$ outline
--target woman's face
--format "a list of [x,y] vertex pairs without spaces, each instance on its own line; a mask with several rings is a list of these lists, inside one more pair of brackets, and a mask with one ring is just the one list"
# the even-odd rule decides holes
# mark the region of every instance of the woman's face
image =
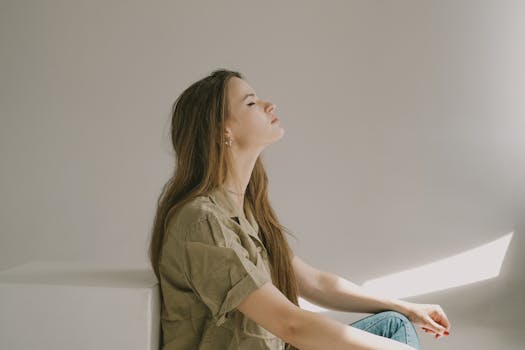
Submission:
[[284,135],[284,130],[280,125],[280,121],[270,122],[277,116],[274,114],[275,106],[273,103],[259,99],[255,92],[245,80],[235,77],[229,79],[228,86],[230,115],[226,122],[227,135],[230,135],[232,139],[232,147],[236,147],[242,149],[253,149],[259,150],[263,147],[274,142],[279,139]]

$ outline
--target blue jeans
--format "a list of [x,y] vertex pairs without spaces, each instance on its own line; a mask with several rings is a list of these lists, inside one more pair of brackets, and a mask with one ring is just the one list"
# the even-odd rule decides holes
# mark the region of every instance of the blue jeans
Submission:
[[369,316],[348,325],[356,328],[381,336],[395,340],[413,347],[419,350],[420,348],[419,339],[414,326],[410,320],[404,314],[394,311],[384,311]]

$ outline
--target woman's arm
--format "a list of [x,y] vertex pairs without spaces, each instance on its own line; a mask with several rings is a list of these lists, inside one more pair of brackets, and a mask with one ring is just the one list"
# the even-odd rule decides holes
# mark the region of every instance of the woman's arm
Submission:
[[368,313],[377,313],[383,311],[394,310],[405,315],[416,325],[420,326],[426,331],[436,333],[436,337],[449,335],[451,326],[447,316],[439,304],[419,304],[397,299],[392,299],[376,294],[337,275],[316,269],[294,255],[293,264],[297,279],[301,296],[307,300],[317,305],[341,311]]
[[357,350],[414,350],[414,348],[406,344],[359,329],[336,321],[332,319],[310,311],[299,309],[296,320],[293,324],[289,338],[289,343],[302,350],[348,349]]
[[329,349],[352,350],[413,350],[413,348],[403,343],[383,337],[352,327],[315,313],[301,309],[287,299],[273,284],[268,282],[248,295],[238,306],[238,310],[276,336],[302,350],[324,350]]
[[366,313],[374,313],[391,310],[406,314],[408,302],[401,300],[388,298],[371,292],[360,286],[330,272],[322,271],[311,266],[302,260],[298,256],[294,256],[292,262],[298,283],[301,297],[315,304],[326,308],[340,311]]

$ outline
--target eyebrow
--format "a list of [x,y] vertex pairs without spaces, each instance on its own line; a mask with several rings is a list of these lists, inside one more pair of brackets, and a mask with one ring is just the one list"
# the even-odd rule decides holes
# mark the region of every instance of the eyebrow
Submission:
[[241,102],[245,100],[247,97],[251,96],[255,96],[255,94],[251,93],[246,95],[245,95],[243,99],[242,98]]

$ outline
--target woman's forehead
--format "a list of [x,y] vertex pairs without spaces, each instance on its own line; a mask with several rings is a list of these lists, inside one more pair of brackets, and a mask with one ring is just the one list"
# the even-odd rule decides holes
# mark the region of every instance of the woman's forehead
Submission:
[[245,95],[250,93],[254,93],[253,89],[247,82],[242,79],[235,77],[231,78],[229,84],[229,89],[231,98],[238,100],[236,101],[241,101],[245,96]]

